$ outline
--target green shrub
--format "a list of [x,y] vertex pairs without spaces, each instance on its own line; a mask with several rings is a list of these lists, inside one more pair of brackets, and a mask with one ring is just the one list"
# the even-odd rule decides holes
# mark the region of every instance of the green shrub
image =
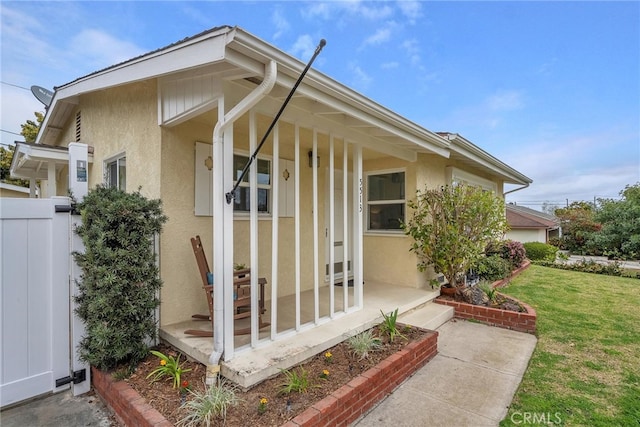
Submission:
[[557,263],[547,260],[534,261],[535,264],[550,267],[573,271],[614,276],[624,276],[625,272],[621,269],[619,264],[615,262],[612,262],[604,264],[598,263],[592,260],[586,260],[584,259],[574,263]]
[[487,256],[480,259],[475,263],[473,269],[478,275],[482,279],[489,281],[496,281],[508,277],[511,271],[511,263],[507,260],[502,258],[500,255],[495,254],[493,255]]
[[118,189],[99,186],[91,191],[77,207],[82,216],[82,224],[75,230],[84,243],[85,253],[74,253],[74,257],[82,272],[78,285],[79,292],[75,299],[77,303],[76,313],[85,323],[86,333],[79,345],[80,359],[106,371],[124,362],[135,366],[148,355],[147,342],[155,338],[156,331],[155,310],[160,303],[156,296],[161,284],[152,242],[155,235],[161,231],[162,225],[168,219],[162,213],[160,200],[147,200],[139,193],[126,193]]
[[511,264],[512,270],[521,266],[526,258],[526,252],[523,244],[520,242],[512,240],[505,240],[503,241],[495,242],[488,245],[485,251],[486,256],[497,255],[506,260]]
[[539,242],[528,242],[523,244],[526,251],[526,257],[532,261],[545,260],[550,261],[554,261],[558,248],[554,246],[547,244]]

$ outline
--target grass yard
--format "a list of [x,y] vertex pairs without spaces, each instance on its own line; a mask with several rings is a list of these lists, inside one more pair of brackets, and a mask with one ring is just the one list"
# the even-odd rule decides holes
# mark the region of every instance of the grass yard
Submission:
[[500,426],[525,425],[611,426],[640,426],[640,280],[568,271],[532,265],[502,291],[530,304],[538,312],[537,327],[538,344],[506,418],[501,422]]

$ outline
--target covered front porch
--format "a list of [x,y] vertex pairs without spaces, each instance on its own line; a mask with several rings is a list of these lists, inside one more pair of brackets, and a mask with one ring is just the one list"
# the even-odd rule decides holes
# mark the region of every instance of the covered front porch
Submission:
[[[381,310],[387,314],[398,308],[400,322],[409,315],[414,319],[417,311],[421,312],[419,326],[434,329],[451,318],[453,314],[453,309],[430,302],[439,295],[439,290],[421,289],[390,285],[368,280],[364,287],[364,303],[362,309],[336,314],[333,319],[328,316],[321,317],[318,322],[312,321],[302,324],[299,331],[295,330],[295,317],[285,311],[278,311],[277,325],[289,328],[289,332],[278,333],[274,340],[268,339],[271,333],[270,327],[263,328],[259,333],[261,340],[253,349],[250,344],[251,335],[236,335],[234,339],[236,351],[233,359],[221,363],[222,374],[243,388],[248,388],[319,353],[350,337],[370,328],[382,320]],[[183,332],[188,329],[198,328],[209,331],[212,325],[208,322],[187,321],[163,326],[160,331],[160,337],[190,357],[206,365],[213,350],[213,338],[194,337]],[[313,290],[301,293],[301,317],[314,319]],[[330,287],[320,287],[321,312],[328,312]],[[278,305],[283,307],[293,304],[294,295],[278,299]],[[334,294],[334,303],[338,305],[343,297],[343,287],[336,287]],[[267,310],[262,319],[270,323],[271,315]],[[353,299],[353,288],[347,287],[348,299]]]

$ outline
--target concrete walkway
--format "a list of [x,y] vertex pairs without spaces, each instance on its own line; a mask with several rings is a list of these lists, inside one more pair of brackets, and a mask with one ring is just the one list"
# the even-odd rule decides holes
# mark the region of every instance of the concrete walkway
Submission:
[[47,396],[47,397],[36,399],[18,406],[4,410],[0,414],[0,426],[5,427],[111,427],[118,426],[111,412],[102,402],[99,398],[91,393],[75,397],[73,397],[71,390]]
[[[482,426],[496,426],[505,416],[509,405],[526,369],[537,340],[533,335],[483,325],[459,320],[451,320],[439,327],[438,348],[439,354],[381,403],[355,424],[359,427],[379,426],[441,426],[445,427]],[[6,427],[56,426],[67,427],[83,426],[110,427],[114,418],[97,397],[89,395],[74,398],[68,391],[3,411],[0,415],[0,426]],[[415,319],[414,323],[419,323],[417,315],[402,320]]]
[[438,328],[438,355],[365,416],[355,423],[358,427],[378,426],[441,426],[445,427],[482,426],[497,426],[506,415],[508,408],[525,372],[537,341],[534,335],[453,319]]

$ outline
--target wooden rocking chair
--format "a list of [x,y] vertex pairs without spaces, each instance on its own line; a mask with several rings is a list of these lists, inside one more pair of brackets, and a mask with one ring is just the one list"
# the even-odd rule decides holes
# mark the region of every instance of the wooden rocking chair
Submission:
[[[251,291],[250,287],[251,279],[251,274],[250,269],[234,270],[234,302],[233,306],[234,314],[234,319],[251,318]],[[195,314],[191,317],[196,320],[207,320],[213,323],[213,291],[212,276],[200,238],[199,236],[191,238],[191,242],[201,278],[202,282],[202,286],[205,291],[209,309],[209,315],[199,314]],[[258,318],[259,328],[260,329],[270,325],[270,323],[262,321],[262,315],[266,310],[264,306],[264,288],[267,282],[265,278],[259,278]],[[204,337],[209,337],[213,336],[213,331],[207,331],[195,329],[184,330],[185,334]],[[251,326],[244,328],[234,330],[235,335],[249,334],[251,331]]]

